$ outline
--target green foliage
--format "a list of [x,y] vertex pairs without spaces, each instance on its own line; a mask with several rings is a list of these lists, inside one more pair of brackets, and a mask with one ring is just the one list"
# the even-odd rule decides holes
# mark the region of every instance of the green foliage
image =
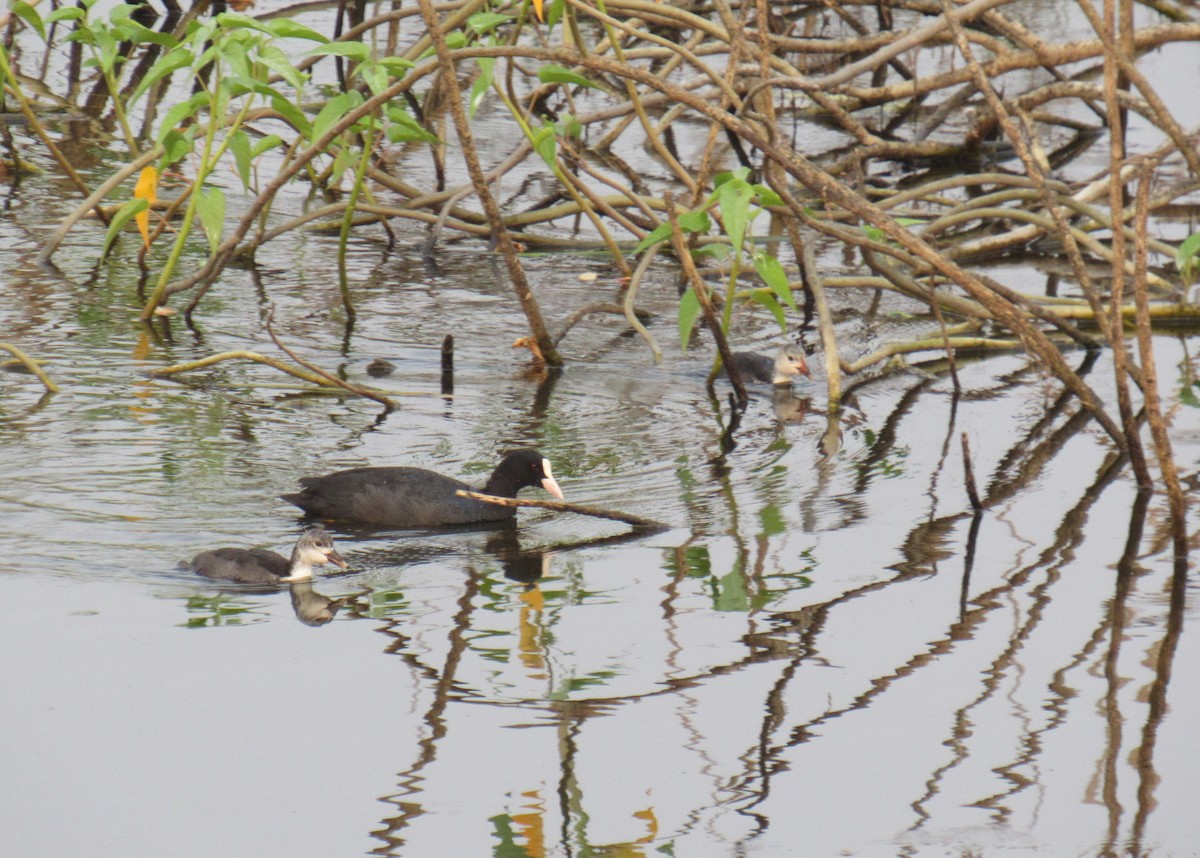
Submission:
[[[746,298],[768,310],[784,332],[787,328],[786,307],[796,312],[797,307],[786,272],[776,256],[762,249],[750,249],[752,224],[766,207],[782,204],[779,196],[765,186],[748,182],[746,168],[716,175],[713,192],[698,209],[680,213],[677,217],[680,231],[686,234],[709,234],[714,222],[709,212],[716,213],[721,230],[720,240],[703,245],[692,252],[694,257],[705,256],[730,262],[731,271],[727,284],[723,328],[727,333],[737,293],[736,284],[745,254],[749,251],[752,264],[767,290],[752,290]],[[681,346],[686,349],[697,320],[701,302],[690,287],[681,297],[678,320]],[[634,249],[638,253],[670,239],[672,228],[670,223],[662,223],[643,238]]]
[[210,187],[201,190],[196,201],[197,208],[203,229],[209,241],[210,248],[215,252],[219,246],[225,213],[225,194],[220,188]]
[[678,316],[678,325],[682,350],[686,351],[690,338],[698,317],[701,307],[699,299],[695,292],[692,288],[688,288],[680,298]]
[[392,143],[411,142],[423,142],[433,144],[441,144],[440,140],[418,123],[416,119],[411,116],[404,107],[398,104],[388,106],[387,115],[390,122],[386,129],[386,136]]
[[46,36],[44,23],[34,8],[21,0],[10,0],[9,7],[14,14],[23,20],[36,31],[41,38],[45,41]]
[[490,57],[482,57],[477,60],[480,72],[473,83],[469,100],[469,115],[473,118],[484,97],[491,88],[493,81],[493,74],[495,59]]
[[533,132],[532,142],[535,150],[539,155],[552,170],[556,169],[557,138],[556,129],[552,123],[544,126]]
[[1178,247],[1175,258],[1175,264],[1184,282],[1185,287],[1190,289],[1200,271],[1200,232],[1196,232],[1184,240]]
[[511,16],[493,12],[481,12],[470,16],[467,20],[468,25],[474,33],[481,36],[490,33],[500,26],[512,20]]
[[559,65],[547,65],[540,68],[537,73],[538,79],[544,83],[561,83],[590,88],[597,88],[595,84],[583,76]]
[[[880,244],[891,243],[887,238],[883,231],[877,227],[869,225],[865,225],[861,228],[865,236],[872,241]],[[897,224],[904,227],[927,223],[923,220],[918,218],[908,218],[902,217],[894,219]]]
[[148,201],[144,199],[131,199],[119,208],[109,225],[101,250],[101,257],[106,256],[112,243],[128,223],[138,214],[148,208]]

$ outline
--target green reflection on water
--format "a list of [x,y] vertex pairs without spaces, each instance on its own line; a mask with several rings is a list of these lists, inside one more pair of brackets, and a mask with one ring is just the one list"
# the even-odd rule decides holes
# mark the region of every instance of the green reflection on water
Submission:
[[186,598],[185,609],[190,616],[181,626],[188,628],[202,628],[226,626],[239,626],[268,621],[269,614],[264,603],[256,602],[222,593],[211,596],[196,595]]

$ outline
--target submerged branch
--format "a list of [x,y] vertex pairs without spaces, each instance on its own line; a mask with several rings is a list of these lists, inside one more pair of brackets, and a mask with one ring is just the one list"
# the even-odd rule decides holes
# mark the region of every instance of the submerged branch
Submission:
[[48,392],[55,393],[59,392],[59,388],[48,376],[39,365],[17,346],[4,342],[0,342],[0,349],[8,352],[14,356],[18,362],[26,368],[39,379]]

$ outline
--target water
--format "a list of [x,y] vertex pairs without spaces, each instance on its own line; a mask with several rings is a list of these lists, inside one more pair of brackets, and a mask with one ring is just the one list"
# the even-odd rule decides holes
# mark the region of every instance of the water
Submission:
[[[1193,854],[1200,832],[1192,806],[1199,785],[1191,727],[1200,715],[1190,582],[1173,568],[1163,500],[1139,508],[1129,472],[1072,400],[1019,354],[960,359],[961,396],[938,365],[865,380],[830,418],[820,380],[803,382],[782,402],[759,388],[732,436],[725,385],[707,394],[708,343],[680,352],[673,271],[658,265],[639,294],[666,360],[659,366],[618,317],[589,317],[564,339],[564,371],[541,372],[510,344],[528,331],[497,260],[476,243],[445,244],[432,267],[419,253],[424,232],[403,224],[395,250],[367,231],[355,237],[347,265],[358,321],[346,324],[332,238],[296,232],[263,247],[254,267],[226,270],[189,327],[176,315],[141,329],[134,242],[120,241],[114,260],[93,277],[99,228],[80,224],[47,272],[32,259],[71,201],[47,179],[5,186],[0,244],[0,335],[42,361],[63,392],[48,396],[31,376],[0,371],[0,601],[9,606],[0,629],[1,852],[7,855],[744,855]],[[302,523],[280,495],[304,475],[367,464],[424,466],[481,483],[503,450],[527,444],[547,454],[568,499],[661,520],[667,529],[642,535],[617,522],[526,509],[516,530],[334,533],[351,570],[287,592],[216,586],[177,569],[178,561],[221,544],[289,549]],[[262,324],[273,306],[276,334],[308,361],[398,395],[399,411],[345,395],[318,395],[266,367],[235,361],[163,381],[145,371],[234,349],[280,356]],[[527,255],[529,274],[553,330],[577,307],[616,294],[615,273],[604,257],[582,254]],[[1178,462],[1191,487],[1200,449],[1200,421],[1190,391],[1193,348],[1186,334],[1155,339]],[[911,331],[910,306],[888,300],[878,315],[846,314],[838,335],[852,353]],[[737,341],[769,350],[777,340],[769,319],[739,318]],[[456,340],[455,395],[440,395],[439,349],[446,333]],[[1068,357],[1111,399],[1110,358]],[[973,518],[960,443],[965,434],[986,512]],[[399,366],[382,382],[364,372],[377,357]],[[841,249],[825,248],[821,262],[837,274]],[[835,294],[839,307],[862,309],[860,297]],[[305,200],[284,197],[281,210],[295,215]]]
[[[510,344],[524,324],[489,260],[465,254],[428,283],[418,281],[412,257],[358,248],[358,323],[347,333],[334,286],[319,287],[332,248],[309,237],[293,269],[268,257],[260,285],[233,271],[201,308],[195,334],[174,317],[145,337],[133,323],[133,285],[77,285],[33,273],[13,251],[4,335],[43,360],[63,391],[46,397],[31,377],[4,373],[0,445],[9,472],[0,505],[6,523],[0,593],[10,608],[3,628],[5,851],[12,854],[482,854],[555,854],[608,849],[693,855],[835,853],[1095,852],[1126,840],[1176,853],[1196,832],[1184,804],[1196,785],[1187,726],[1199,703],[1187,670],[1162,667],[1167,650],[1181,666],[1194,654],[1190,606],[1171,614],[1171,569],[1155,500],[1138,558],[1119,576],[1134,494],[1126,471],[1113,471],[1105,440],[1017,355],[963,363],[957,407],[949,378],[900,373],[861,387],[841,417],[841,449],[822,455],[829,429],[818,381],[796,386],[808,410],[799,422],[780,424],[767,392],[757,391],[727,453],[721,451],[728,411],[704,392],[708,350],[683,354],[672,344],[669,275],[643,291],[668,359],[659,367],[617,319],[584,322],[563,342],[570,364],[560,376],[541,377]],[[352,574],[317,580],[305,598],[348,598],[328,624],[306,625],[288,593],[216,588],[175,569],[176,561],[219,544],[288,548],[300,525],[293,508],[275,498],[302,475],[362,464],[418,464],[480,481],[505,446],[535,444],[552,459],[567,498],[656,518],[670,529],[638,538],[619,523],[526,510],[514,532],[336,533]],[[293,382],[259,365],[231,362],[172,381],[147,379],[142,370],[238,347],[272,353],[257,287],[275,303],[277,332],[308,359],[366,383],[365,363],[384,356],[401,368],[380,386],[413,394],[386,417],[375,402],[277,389]],[[530,261],[553,320],[607,288],[576,280],[593,262],[568,255]],[[969,436],[975,473],[990,504],[967,559],[971,520],[959,442]],[[457,342],[455,396],[440,397],[438,349],[447,331]],[[1196,458],[1194,409],[1175,410],[1184,469]],[[1184,361],[1183,340],[1161,337],[1161,366]],[[743,338],[769,340],[769,328],[742,327]]]

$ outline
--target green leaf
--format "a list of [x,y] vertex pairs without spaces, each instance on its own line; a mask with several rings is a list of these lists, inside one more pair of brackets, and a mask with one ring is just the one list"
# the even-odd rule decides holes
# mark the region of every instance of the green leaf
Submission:
[[240,128],[231,135],[229,142],[229,148],[233,155],[236,167],[245,189],[250,190],[252,174],[251,172],[252,166],[251,148],[248,135]]
[[557,139],[552,125],[548,125],[536,130],[533,134],[532,142],[535,150],[552,170],[556,165]]
[[182,68],[190,66],[194,58],[194,54],[185,48],[179,47],[164,54],[155,62],[138,83],[129,100],[129,104],[134,104],[149,88],[165,77]]
[[[705,232],[711,227],[711,221],[704,209],[682,212],[677,218],[682,233],[688,233]],[[635,253],[639,253],[656,243],[669,239],[672,231],[670,223],[664,221],[641,240],[635,248]]]
[[187,100],[174,105],[165,115],[159,127],[158,142],[163,142],[167,133],[171,132],[186,119],[194,117],[208,102],[208,95],[200,91]]
[[637,245],[634,250],[635,254],[640,253],[655,244],[669,239],[672,233],[672,228],[670,223],[664,221],[642,239]]
[[193,133],[195,126],[192,126],[186,135],[174,129],[169,130],[165,135],[161,135],[160,141],[165,151],[160,163],[164,167],[179,162],[192,151],[194,139]]
[[495,29],[503,24],[512,20],[510,16],[492,12],[481,12],[468,17],[467,23],[475,33],[482,36]]
[[553,123],[557,133],[562,137],[573,139],[582,139],[583,126],[579,119],[572,113],[567,112],[560,114],[559,118]]
[[770,310],[775,317],[783,333],[787,333],[787,322],[783,307],[779,303],[772,294],[760,290],[756,290],[750,294],[753,300]]
[[121,22],[119,31],[124,40],[136,43],[151,43],[156,44],[169,50],[178,46],[178,40],[168,33],[164,33],[150,29],[133,20],[126,20]]
[[119,53],[119,45],[116,39],[109,31],[101,29],[91,30],[94,43],[100,55],[98,59],[99,67],[106,72],[113,72],[120,58]]
[[130,200],[121,206],[113,217],[111,221],[102,246],[101,254],[102,258],[106,256],[112,243],[125,226],[139,213],[146,210],[149,205],[148,200],[141,198]]
[[45,19],[45,24],[50,24],[65,20],[77,20],[83,18],[85,14],[84,10],[74,6],[69,7],[61,7],[51,12]]
[[213,252],[219,247],[221,235],[224,223],[226,198],[224,193],[219,187],[201,188],[199,195],[196,198],[196,207],[200,220]]
[[282,145],[284,141],[279,135],[271,134],[262,138],[251,148],[250,155],[252,159],[259,157],[264,152]]
[[386,135],[392,143],[419,142],[437,145],[443,142],[423,127],[399,105],[390,105],[387,110],[387,115],[391,124],[386,128]]
[[292,60],[277,46],[268,44],[260,46],[258,53],[259,60],[271,71],[278,75],[292,87],[297,90],[301,89],[308,80],[308,76],[298,70]]
[[327,37],[312,29],[289,18],[280,18],[266,22],[266,28],[269,33],[279,38],[297,38],[322,43],[330,42]]
[[332,161],[328,181],[331,186],[336,187],[340,185],[342,177],[350,165],[352,156],[349,149],[344,147],[338,147],[327,153],[332,155]]
[[278,95],[277,91],[262,83],[252,78],[237,74],[233,74],[220,79],[220,95],[226,99],[240,97],[250,93],[257,93],[269,98]]
[[726,233],[729,237],[735,255],[740,254],[750,221],[750,202],[753,195],[753,188],[742,179],[735,178],[721,184],[715,191],[720,207]]
[[875,242],[882,243],[885,241],[885,236],[882,230],[876,227],[867,225],[862,228],[864,233],[868,239]]
[[301,109],[291,102],[281,97],[275,97],[271,99],[273,108],[279,113],[281,117],[291,125],[307,139],[313,140],[311,124]]
[[9,6],[13,13],[27,23],[30,27],[36,31],[41,39],[45,41],[46,37],[44,24],[40,16],[34,8],[21,0],[10,0]]
[[1198,398],[1196,393],[1197,381],[1190,384],[1185,384],[1181,387],[1180,394],[1180,400],[1184,405],[1195,408],[1200,408],[1200,398]]
[[347,113],[362,104],[362,97],[359,92],[352,90],[340,94],[332,98],[326,103],[312,123],[311,138],[314,142],[320,138]]
[[693,250],[693,257],[709,257],[719,261],[727,259],[731,255],[732,250],[728,244],[722,243],[710,243],[699,247]]
[[718,189],[723,185],[732,181],[740,181],[745,182],[749,174],[749,168],[745,167],[739,167],[734,170],[719,173],[713,178],[714,189]]
[[1195,232],[1179,244],[1175,258],[1175,263],[1178,270],[1182,272],[1187,263],[1200,253],[1200,232]]
[[415,67],[415,63],[402,57],[385,57],[377,60],[378,64],[384,67],[393,75],[399,79],[404,77],[407,70]]
[[472,86],[469,99],[469,115],[472,119],[483,99],[490,89],[492,84],[495,58],[487,57],[481,57],[477,60],[480,71]]
[[252,77],[250,60],[245,46],[237,41],[231,39],[226,41],[221,52],[221,58],[228,71],[228,76],[248,78]]
[[694,290],[689,287],[680,298],[679,306],[678,321],[680,335],[681,349],[686,351],[701,308],[700,301]]
[[215,17],[215,24],[227,30],[247,29],[263,32],[270,32],[269,25],[259,21],[248,15],[239,12],[225,11]]
[[711,225],[711,220],[706,212],[702,208],[697,210],[689,211],[683,213],[678,216],[678,222],[681,230],[688,233],[707,232]]
[[357,72],[366,83],[373,96],[377,95],[388,87],[389,77],[387,70],[379,64],[373,62],[361,63],[357,68]]
[[756,184],[752,186],[757,198],[758,204],[765,207],[782,207],[784,204],[782,198],[768,186],[761,184]]
[[755,269],[764,282],[769,286],[776,296],[794,310],[797,308],[787,275],[782,265],[776,257],[763,251],[757,251],[753,258]]
[[371,49],[365,44],[358,41],[345,41],[341,42],[328,43],[312,49],[306,53],[315,56],[330,55],[343,56],[358,62],[363,62],[369,60],[371,56]]
[[540,68],[537,73],[538,79],[544,83],[561,83],[593,88],[599,88],[586,78],[564,67],[556,65],[548,65]]

